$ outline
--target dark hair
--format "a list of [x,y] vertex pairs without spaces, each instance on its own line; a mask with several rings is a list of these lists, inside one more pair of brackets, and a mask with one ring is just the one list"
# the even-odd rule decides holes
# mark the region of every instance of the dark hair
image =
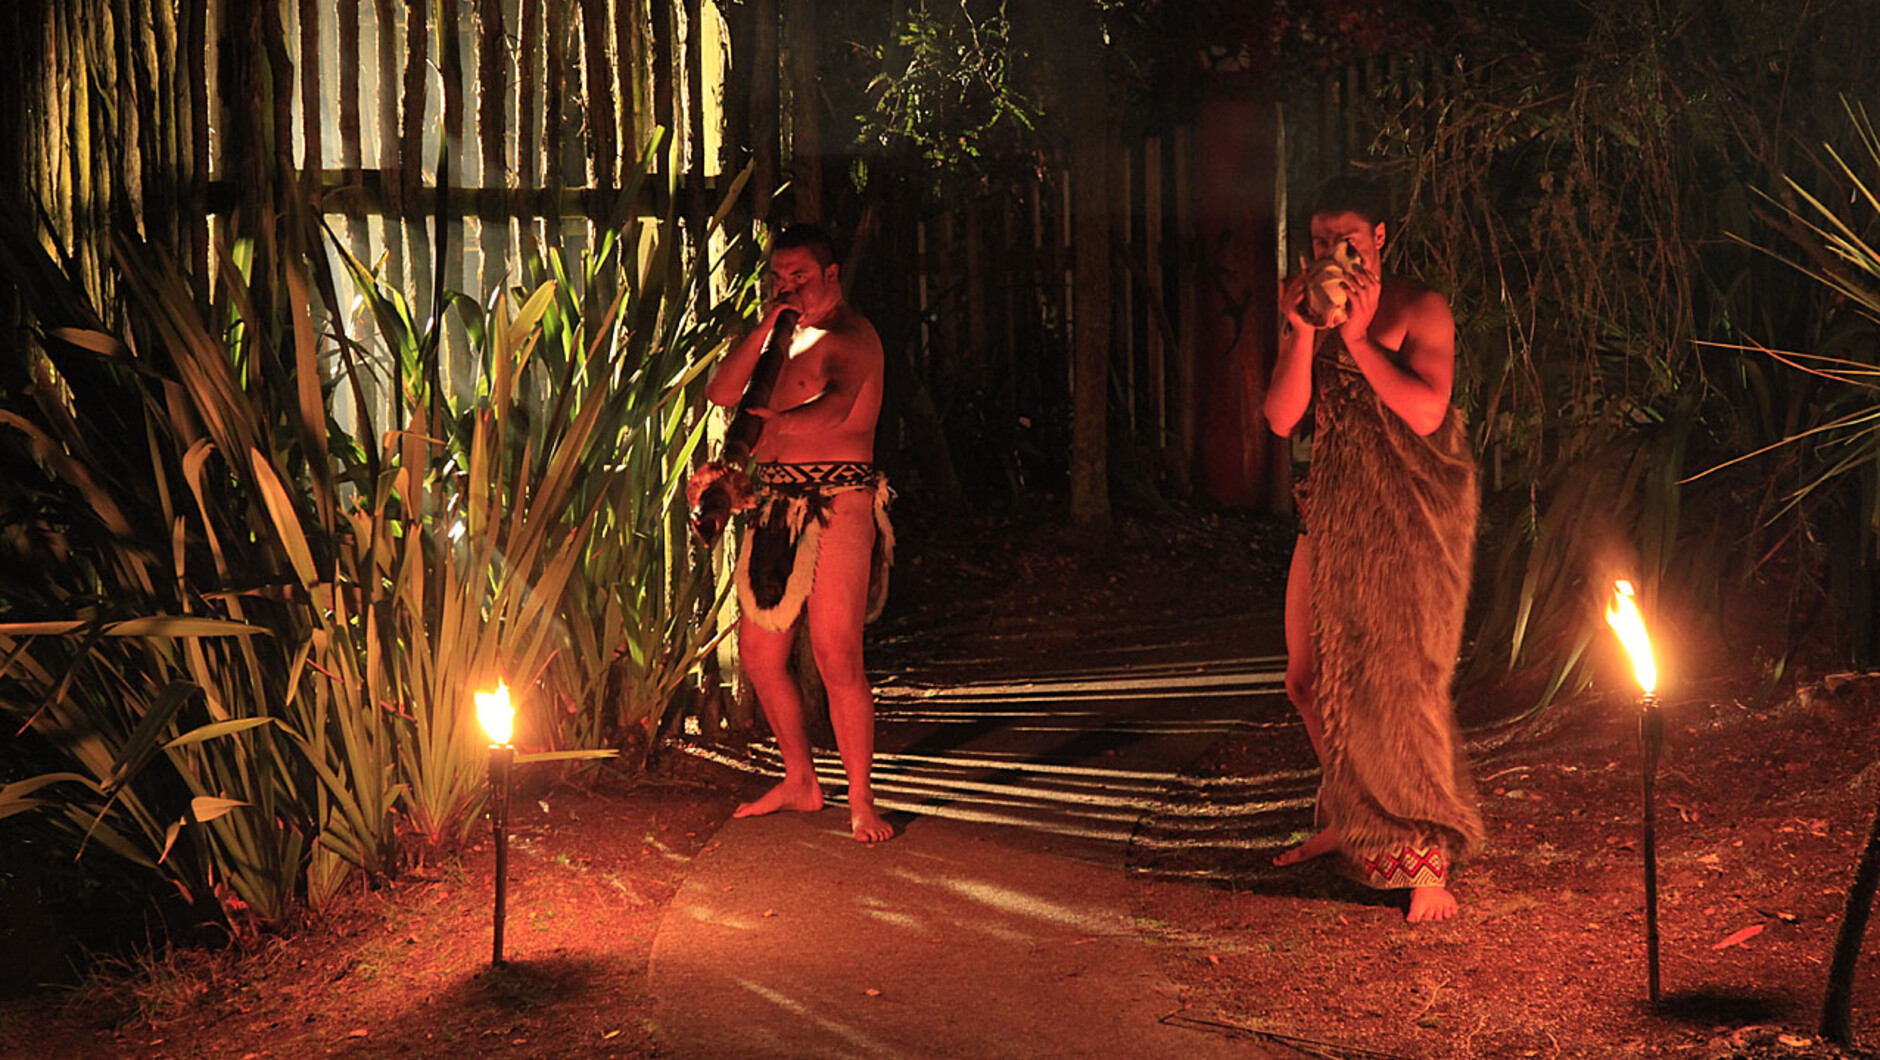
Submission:
[[833,240],[821,227],[810,223],[797,223],[783,228],[774,238],[771,244],[771,252],[788,249],[806,249],[822,268],[838,263]]
[[1372,225],[1390,221],[1390,207],[1388,195],[1380,185],[1361,177],[1346,175],[1332,178],[1319,185],[1314,195],[1308,218],[1335,214],[1352,213]]

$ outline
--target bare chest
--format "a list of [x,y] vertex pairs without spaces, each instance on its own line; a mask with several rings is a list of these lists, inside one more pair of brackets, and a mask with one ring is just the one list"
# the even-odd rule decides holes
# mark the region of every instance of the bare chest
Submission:
[[1408,301],[1387,288],[1386,295],[1381,299],[1376,313],[1367,332],[1371,340],[1387,349],[1396,350],[1401,348],[1408,334],[1411,316]]
[[818,395],[827,387],[827,376],[823,356],[818,343],[819,335],[806,337],[799,335],[787,359],[782,366],[772,393],[772,404],[779,408],[791,408]]

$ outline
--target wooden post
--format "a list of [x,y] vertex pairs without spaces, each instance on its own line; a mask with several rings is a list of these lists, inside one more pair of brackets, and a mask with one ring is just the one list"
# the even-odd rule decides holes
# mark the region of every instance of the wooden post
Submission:
[[293,108],[294,68],[288,49],[284,7],[270,0],[256,0],[261,9],[261,23],[267,68],[268,101],[273,109],[265,123],[267,152],[259,161],[266,173],[266,198],[262,200],[269,217],[273,216],[291,184],[294,167],[293,141],[294,137]]
[[320,0],[299,0],[301,99],[304,154],[302,165],[303,185],[310,189],[316,205],[320,187],[320,175],[324,165],[322,106],[324,98],[319,58],[321,51],[320,28]]
[[[378,71],[378,130],[381,189],[385,202],[382,224],[385,254],[384,280],[395,289],[403,289],[405,269],[402,160],[399,137],[399,76],[396,22],[392,0],[374,0]],[[394,389],[392,397],[393,406],[403,408],[403,396]]]
[[964,227],[962,274],[965,290],[967,332],[963,350],[955,351],[977,368],[981,379],[991,362],[988,349],[987,308],[986,285],[989,279],[984,236],[984,204],[979,198],[968,201],[958,213],[963,213]]
[[[520,0],[517,57],[518,103],[515,117],[516,165],[518,194],[526,194],[542,186],[542,86],[545,75],[544,0]],[[524,253],[543,236],[540,221],[525,215],[518,220],[519,247]]]
[[338,60],[336,71],[339,82],[339,108],[338,129],[341,167],[348,173],[346,230],[350,250],[355,258],[368,263],[371,259],[369,235],[362,201],[363,135],[360,93],[364,70],[361,47],[360,0],[338,0],[336,10],[338,37]]
[[174,255],[179,263],[188,261],[182,237],[185,226],[178,224],[182,155],[179,138],[186,114],[186,85],[178,64],[178,27],[175,4],[157,2],[151,4],[156,49],[152,70],[153,96],[158,114],[146,191],[148,199],[165,204],[161,217],[145,221],[160,242]]
[[646,97],[642,75],[645,53],[642,43],[642,29],[645,19],[642,6],[646,0],[615,0],[613,34],[617,80],[617,98],[625,102],[620,114],[621,138],[620,151],[622,173],[636,165],[644,150],[648,130],[642,127],[641,114],[650,101]]
[[782,6],[787,53],[784,62],[790,93],[790,118],[789,169],[792,181],[791,220],[797,222],[817,222],[823,218],[823,182],[818,59],[817,0],[791,0]]
[[960,322],[960,294],[948,281],[955,273],[955,263],[959,241],[957,233],[960,218],[956,210],[943,210],[929,227],[931,273],[939,278],[938,286],[942,294],[939,300],[940,311],[935,313],[937,338],[936,348],[949,361],[961,357],[962,345]]
[[582,34],[585,45],[585,98],[588,121],[587,151],[595,185],[602,187],[613,186],[618,170],[619,151],[617,144],[613,66],[607,45],[610,30],[606,0],[581,0]]
[[104,286],[110,282],[110,271],[102,266],[108,253],[105,239],[115,220],[118,172],[113,163],[123,160],[99,149],[115,138],[121,151],[125,141],[126,108],[121,105],[119,48],[122,41],[115,1],[94,1],[96,9],[84,22],[94,35],[90,45],[93,58],[91,73],[98,80],[94,129],[102,134],[99,143],[79,145],[81,149],[98,153],[94,163],[94,188],[90,210],[91,231],[88,237],[97,243],[100,263],[98,296],[104,295]]
[[[0,164],[6,167],[5,177],[0,180],[0,195],[6,195],[9,202],[24,202],[35,183],[30,177],[36,162],[32,142],[36,131],[29,122],[26,102],[29,93],[27,69],[19,69],[14,77],[0,80]],[[29,16],[40,14],[35,7],[16,5],[0,9],[0,33],[9,34],[9,40],[24,43],[31,39]],[[17,288],[0,292],[0,327],[13,328],[23,323],[24,303]],[[43,64],[49,58],[41,55],[37,60]]]
[[[567,53],[567,35],[572,26],[567,5],[573,0],[545,0],[544,17],[546,34],[545,45],[543,127],[543,146],[544,170],[542,183],[550,203],[558,202],[560,192],[565,184],[563,168]],[[550,247],[559,248],[563,245],[563,222],[556,211],[545,219],[547,243]]]
[[407,3],[402,99],[402,123],[399,134],[399,184],[405,198],[414,197],[421,186],[424,162],[423,137],[428,99],[429,39],[428,2]]
[[[1111,297],[1112,312],[1116,322],[1113,328],[1112,356],[1120,362],[1123,381],[1125,429],[1131,442],[1141,444],[1138,417],[1140,400],[1136,343],[1135,284],[1127,271],[1121,271],[1114,280],[1121,285],[1120,295]],[[1116,182],[1114,236],[1126,258],[1133,253],[1134,156],[1132,151],[1122,149],[1118,129],[1109,129]]]
[[131,0],[118,0],[115,13],[117,27],[117,89],[112,103],[119,111],[120,156],[114,177],[120,222],[131,226],[141,235],[147,235],[143,226],[143,171],[145,163],[144,127],[157,116],[150,111],[155,102],[146,89],[146,79],[143,75],[146,37],[151,31],[151,21],[143,11],[133,12]]
[[780,179],[779,156],[780,129],[779,40],[780,23],[776,0],[753,0],[753,44],[749,61],[752,67],[750,98],[750,137],[753,167],[749,193],[752,217],[761,222],[769,217],[774,193]]
[[1072,246],[1075,270],[1071,398],[1073,417],[1070,461],[1071,515],[1074,522],[1084,526],[1109,519],[1107,409],[1110,356],[1110,254],[1113,225],[1109,175],[1114,161],[1104,57],[1094,19],[1088,15],[1075,21],[1077,61],[1072,77],[1085,88],[1072,105],[1070,172],[1076,174]]
[[[686,34],[682,53],[686,87],[685,102],[685,209],[683,214],[694,254],[706,255],[709,251],[703,243],[704,227],[709,214],[704,192],[705,147],[704,52],[703,14],[701,0],[684,0]],[[711,294],[707,284],[697,291],[698,309],[701,315],[709,310]]]
[[[431,307],[443,335],[448,356],[444,378],[450,395],[473,393],[465,383],[473,377],[468,337],[463,328],[445,328],[444,290],[463,290],[469,248],[464,237],[466,224],[463,211],[447,212],[447,188],[461,180],[466,154],[464,143],[465,110],[463,72],[461,17],[442,17],[438,23],[439,65],[442,80],[443,124],[436,183],[439,193],[433,223],[436,229],[433,242],[443,260],[432,263],[438,274]],[[470,0],[447,0],[450,9],[469,4]]]
[[[1164,227],[1163,141],[1158,137],[1149,137],[1145,143],[1143,175],[1144,223],[1143,255],[1148,285],[1147,297],[1155,304],[1166,307],[1163,263]],[[1167,404],[1166,348],[1163,330],[1152,324],[1147,330],[1145,348],[1149,412],[1146,428],[1151,434],[1150,445],[1157,453],[1165,453],[1169,447]]]
[[72,161],[70,233],[68,239],[87,289],[96,294],[100,285],[100,263],[89,238],[94,227],[91,209],[96,200],[93,166],[94,156],[90,148],[93,134],[90,65],[90,42],[81,12],[74,6],[66,9],[67,19],[68,62],[70,137],[65,148]]
[[[1001,432],[1015,431],[1021,393],[1016,366],[1021,357],[1016,328],[1018,263],[1029,249],[1029,240],[1021,240],[1018,212],[1021,207],[1020,193],[1009,185],[999,196],[1000,223],[998,248],[994,255],[994,281],[999,294],[997,309],[1000,346],[994,359],[998,367],[996,384],[1008,400],[1002,411]],[[1037,356],[1035,348],[1022,355],[1028,358]]]
[[[1028,190],[1031,236],[1025,281],[1032,294],[1031,311],[1027,314],[1026,340],[1034,351],[1045,351],[1054,337],[1050,329],[1053,322],[1062,321],[1056,310],[1055,289],[1055,239],[1047,236],[1047,225],[1051,222],[1046,207],[1050,186],[1041,175],[1031,180]],[[1019,366],[1026,379],[1025,392],[1035,397],[1045,392],[1043,365],[1045,357],[1034,356],[1023,359]]]
[[1205,271],[1201,274],[1197,362],[1201,414],[1200,487],[1210,498],[1224,505],[1272,510],[1279,488],[1272,475],[1274,452],[1280,445],[1265,425],[1263,405],[1277,333],[1274,196],[1274,106],[1265,80],[1246,69],[1216,71],[1197,111],[1201,129],[1195,154],[1196,222]]
[[503,211],[507,190],[512,186],[506,160],[508,100],[507,38],[503,0],[478,0],[480,39],[478,47],[478,137],[480,144],[480,182],[483,190],[478,199],[480,247],[483,256],[482,289],[486,300],[505,279],[511,244],[510,219]]
[[675,81],[677,46],[672,7],[679,0],[649,0],[650,7],[648,25],[651,41],[651,73],[654,119],[673,138],[679,135],[675,126]]
[[71,114],[75,90],[68,72],[72,67],[71,19],[63,9],[55,8],[47,21],[46,54],[52,58],[46,65],[45,93],[49,103],[48,133],[43,154],[52,237],[63,251],[71,251],[72,212],[73,206],[71,191],[72,166],[69,148],[72,122]]
[[182,214],[187,220],[186,246],[197,291],[207,292],[209,279],[206,189],[209,169],[208,154],[209,111],[207,62],[208,58],[207,4],[191,4],[186,7],[188,21],[184,33],[186,40],[181,52],[187,65],[188,107],[189,112],[187,150],[183,179],[188,187]]
[[930,279],[932,271],[929,230],[927,223],[924,219],[917,219],[915,235],[916,265],[916,300],[919,323],[917,347],[915,361],[924,370],[928,365],[927,359],[933,343],[930,319]]
[[480,145],[480,182],[484,190],[478,202],[479,215],[486,225],[500,217],[504,189],[508,187],[504,142],[507,117],[506,96],[507,73],[504,55],[507,43],[503,0],[478,0],[479,40],[478,49],[478,137]]
[[429,291],[433,286],[433,262],[423,216],[414,206],[421,188],[425,161],[423,148],[429,85],[429,4],[421,1],[407,4],[403,87],[399,144],[399,180],[402,202],[399,217],[403,235],[409,246],[409,276],[414,312],[420,322],[441,309],[435,304],[427,306],[418,300],[418,292]]

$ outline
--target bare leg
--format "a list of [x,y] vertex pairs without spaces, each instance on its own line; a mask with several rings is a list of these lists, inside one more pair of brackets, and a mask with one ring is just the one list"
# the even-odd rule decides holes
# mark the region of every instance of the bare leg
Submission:
[[862,637],[875,531],[872,490],[853,490],[836,495],[822,536],[815,584],[806,605],[816,665],[828,694],[829,712],[847,780],[852,832],[857,841],[872,843],[892,838],[894,830],[875,809],[871,780],[875,720],[872,693],[864,670]]
[[[1323,770],[1325,759],[1321,718],[1317,708],[1315,693],[1316,659],[1312,638],[1310,581],[1312,565],[1310,539],[1302,534],[1297,539],[1289,570],[1285,603],[1285,632],[1288,656],[1285,684],[1288,695],[1301,716],[1317,758]],[[1331,853],[1339,847],[1336,837],[1329,829],[1320,832],[1303,844],[1283,852],[1273,860],[1276,865],[1291,865]]]
[[1301,715],[1314,751],[1322,768],[1325,759],[1321,719],[1317,709],[1315,692],[1316,658],[1311,626],[1311,577],[1312,557],[1310,539],[1303,534],[1297,538],[1289,569],[1285,601],[1285,635],[1287,651],[1286,689],[1289,697]]
[[821,809],[824,797],[815,773],[800,696],[787,668],[793,637],[792,631],[772,632],[747,619],[741,621],[739,629],[739,653],[743,668],[753,685],[766,718],[776,738],[785,769],[784,779],[757,799],[740,805],[734,812],[735,817],[755,816],[785,810],[811,812]]

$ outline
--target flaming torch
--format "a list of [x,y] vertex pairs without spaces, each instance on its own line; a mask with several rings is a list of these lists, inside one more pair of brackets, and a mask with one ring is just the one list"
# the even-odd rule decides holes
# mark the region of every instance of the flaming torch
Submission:
[[508,792],[516,751],[511,742],[514,712],[506,684],[500,682],[494,692],[476,692],[475,699],[479,719],[491,740],[489,764],[490,798],[495,850],[495,890],[492,965],[503,965],[503,943],[506,893]]
[[1657,673],[1649,637],[1634,602],[1634,588],[1629,581],[1617,580],[1613,605],[1606,611],[1606,619],[1630,655],[1642,694],[1640,702],[1640,730],[1643,758],[1642,782],[1643,796],[1642,815],[1649,999],[1656,1004],[1660,999],[1659,938],[1657,919],[1657,886],[1655,832],[1655,774],[1663,737],[1663,725],[1655,697]]

